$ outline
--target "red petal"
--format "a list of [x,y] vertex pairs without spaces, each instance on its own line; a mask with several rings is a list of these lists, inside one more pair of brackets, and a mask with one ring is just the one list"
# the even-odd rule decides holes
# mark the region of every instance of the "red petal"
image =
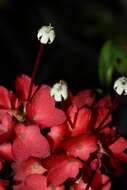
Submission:
[[33,174],[28,176],[27,176],[25,180],[25,181],[18,185],[16,185],[14,186],[14,190],[48,190],[47,187],[47,181],[46,177],[39,174]]
[[[108,125],[110,122],[111,124],[112,119],[112,115],[110,114],[104,122],[103,121],[106,117],[106,116],[109,112],[109,109],[102,107],[101,107],[97,109],[96,112],[97,117],[96,120],[95,124],[95,128],[102,127]],[[102,125],[100,126],[101,123]],[[102,123],[103,122],[103,125]]]
[[109,166],[109,171],[111,171],[112,175],[116,176],[117,177],[118,177],[125,173],[126,171],[122,166],[120,162],[117,160],[110,157],[109,164],[108,168]]
[[74,125],[73,129],[72,127],[71,130],[72,136],[76,136],[83,133],[87,132],[91,129],[89,129],[89,124],[91,117],[91,110],[86,108],[83,108],[78,111],[76,106],[71,106],[68,111],[69,117],[70,115],[71,120]]
[[89,159],[90,154],[96,151],[98,147],[97,146],[97,139],[94,135],[90,134],[82,134],[84,135],[80,135],[76,137],[71,138],[65,141],[62,146],[64,150],[65,150],[68,155],[71,155],[75,157],[79,157],[81,159],[85,161]]
[[16,138],[13,143],[13,152],[16,160],[21,161],[33,156],[34,157],[40,158],[44,158],[48,156],[49,156],[50,152],[49,145],[47,140],[42,134],[41,136],[40,130],[38,126],[30,125],[32,126],[26,126],[26,127],[22,124],[21,124],[17,126],[16,131]]
[[47,86],[42,86],[36,93],[33,97],[31,103],[28,103],[27,106],[27,111],[26,115],[29,121],[30,120],[32,122],[43,125],[45,127],[49,127],[53,126],[58,125],[64,122],[66,118],[64,112],[56,108],[55,107],[55,103],[54,98],[50,96],[50,88]]
[[5,144],[1,144],[0,147],[0,157],[5,160],[10,161],[14,160],[14,158],[12,152],[12,147],[11,143],[3,143]]
[[101,174],[100,170],[97,170],[91,184],[92,189],[95,190],[110,190],[111,186],[111,181],[109,177],[105,175]]
[[100,107],[111,108],[112,105],[111,96],[104,96],[104,97],[100,99],[97,105],[97,107]]
[[[112,105],[111,98],[110,96],[106,96],[102,98],[101,98],[99,102],[97,103],[96,108],[97,108],[96,110],[97,120],[96,118],[95,128],[97,128],[102,122],[106,116],[110,111],[110,109]],[[112,115],[110,114],[103,123],[101,127],[102,127],[109,124],[110,122],[111,124],[112,119]]]
[[48,134],[48,139],[51,145],[52,149],[53,150],[54,150],[60,145],[62,141],[65,137],[67,132],[67,128],[66,124],[64,124],[54,127],[53,126]]
[[121,137],[111,145],[110,144],[109,148],[117,159],[121,160],[119,161],[127,162],[127,153],[123,152],[126,150],[127,150],[127,140],[125,138]]
[[34,158],[29,158],[29,159],[24,161],[20,163],[18,162],[19,163],[14,163],[12,166],[12,167],[15,171],[16,175],[15,176],[15,180],[20,181],[24,180],[26,176],[30,175],[31,174],[43,174],[46,170],[41,164],[39,160]]
[[[109,190],[111,186],[111,181],[109,177],[105,175],[101,174],[100,170],[98,169],[94,175],[92,180],[90,184],[89,184],[92,189],[95,190]],[[86,175],[84,179],[85,183],[88,183],[92,174],[92,173],[91,171],[87,171],[89,175],[90,176]],[[84,168],[88,170],[90,169],[88,168]],[[85,169],[84,171],[86,172]]]
[[80,108],[84,106],[88,107],[92,106],[95,100],[95,96],[92,90],[85,90],[80,92],[74,97],[73,101],[74,105],[75,103],[77,107]]
[[48,169],[48,183],[51,185],[58,186],[62,184],[63,182],[69,178],[75,178],[79,172],[79,168],[81,168],[83,167],[82,162],[70,156],[60,155],[53,155],[43,162],[44,167]]
[[5,88],[2,86],[0,86],[0,108],[4,108],[7,109],[11,108],[11,104],[9,95],[9,91]]
[[20,107],[18,106],[20,106],[22,102],[19,100],[15,94],[12,93],[14,92],[10,92],[10,98],[12,109],[16,109]]
[[0,128],[0,143],[2,143],[6,142],[11,139],[13,138],[14,132],[14,121],[13,123],[12,119],[10,115],[6,113],[6,115],[5,113],[1,119]]
[[[16,79],[15,85],[16,91],[16,93],[20,100],[24,101],[28,99],[28,95],[31,81],[31,78],[29,76],[22,74],[23,75],[19,75]],[[34,85],[33,86],[33,94],[35,90],[36,89]]]

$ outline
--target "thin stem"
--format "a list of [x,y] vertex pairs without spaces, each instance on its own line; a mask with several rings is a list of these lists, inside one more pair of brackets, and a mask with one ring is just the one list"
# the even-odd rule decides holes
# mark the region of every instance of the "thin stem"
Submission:
[[40,65],[42,55],[43,55],[44,50],[44,46],[41,44],[40,43],[40,48],[38,52],[35,64],[33,70],[31,80],[29,91],[28,96],[28,100],[30,100],[32,95],[33,83],[34,83],[37,72]]

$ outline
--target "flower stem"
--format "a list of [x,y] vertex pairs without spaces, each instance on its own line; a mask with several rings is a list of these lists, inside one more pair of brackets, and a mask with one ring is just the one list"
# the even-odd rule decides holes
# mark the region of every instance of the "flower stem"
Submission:
[[35,62],[32,74],[30,86],[28,96],[28,102],[30,100],[32,95],[33,83],[34,83],[37,72],[40,65],[42,55],[43,55],[44,50],[44,46],[41,44],[40,43],[40,48],[37,55],[36,62]]

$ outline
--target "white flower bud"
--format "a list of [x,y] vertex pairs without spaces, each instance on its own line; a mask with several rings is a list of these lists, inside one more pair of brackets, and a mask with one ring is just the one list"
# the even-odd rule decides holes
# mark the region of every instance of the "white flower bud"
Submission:
[[46,44],[49,43],[50,44],[54,41],[55,37],[55,32],[52,26],[51,25],[50,23],[49,26],[45,26],[41,27],[39,31],[38,30],[37,39],[38,37],[38,41],[39,39],[42,44]]
[[125,77],[121,77],[117,79],[114,84],[114,90],[118,93],[116,94],[123,95],[121,94],[127,95],[127,78]]
[[51,94],[50,92],[51,96],[53,96],[56,102],[61,102],[62,100],[66,100],[68,97],[68,88],[66,82],[62,80],[60,80],[60,82],[53,85],[52,89],[51,90]]

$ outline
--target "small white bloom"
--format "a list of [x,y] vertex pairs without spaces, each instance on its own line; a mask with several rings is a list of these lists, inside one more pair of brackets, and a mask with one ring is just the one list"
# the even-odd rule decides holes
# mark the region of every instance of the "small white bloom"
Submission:
[[68,88],[66,82],[62,80],[60,80],[60,82],[53,85],[52,89],[51,90],[51,94],[50,92],[51,96],[53,96],[56,102],[61,102],[62,100],[66,100],[68,97]]
[[117,93],[117,94],[121,95],[122,94],[127,95],[127,78],[125,77],[121,77],[117,79],[114,84],[114,89]]
[[39,39],[42,44],[46,44],[49,43],[50,44],[54,41],[55,37],[55,32],[52,26],[51,25],[50,23],[49,26],[44,26],[39,29],[39,30],[37,35],[38,41]]

